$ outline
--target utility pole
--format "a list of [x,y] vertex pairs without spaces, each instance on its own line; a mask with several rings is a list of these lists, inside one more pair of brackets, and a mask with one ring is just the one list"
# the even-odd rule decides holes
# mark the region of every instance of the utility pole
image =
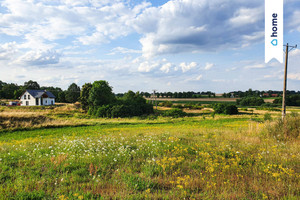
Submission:
[[156,91],[158,91],[154,89],[153,92],[155,103],[156,109],[157,111],[157,106],[156,95]]
[[295,48],[297,48],[297,45],[293,46],[289,46],[288,42],[287,45],[283,45],[286,46],[285,55],[286,53],[285,63],[284,80],[283,94],[282,103],[282,119],[284,119],[286,114],[286,95],[287,79],[287,74],[288,58],[288,52]]

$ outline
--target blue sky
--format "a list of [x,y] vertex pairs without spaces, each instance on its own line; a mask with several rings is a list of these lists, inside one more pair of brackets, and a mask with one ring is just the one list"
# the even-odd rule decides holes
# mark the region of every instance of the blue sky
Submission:
[[[172,91],[213,91],[219,93],[237,90],[246,90],[250,88],[261,90],[282,90],[283,82],[283,65],[274,60],[267,64],[264,63],[264,1],[260,0],[161,0],[155,1],[121,0],[0,0],[0,80],[22,84],[26,81],[33,80],[44,86],[55,86],[65,89],[73,82],[81,86],[85,83],[97,80],[107,80],[113,88],[114,92],[139,91],[151,91],[156,88],[159,92]],[[300,0],[285,0],[284,11],[284,43],[296,44],[300,45]],[[300,50],[296,49],[290,52],[289,61],[288,90],[300,90]]]

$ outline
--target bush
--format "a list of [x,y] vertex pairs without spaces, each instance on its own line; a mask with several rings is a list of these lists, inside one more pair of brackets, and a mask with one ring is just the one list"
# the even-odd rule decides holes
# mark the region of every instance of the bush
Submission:
[[[289,106],[300,106],[300,95],[298,94],[296,95],[288,95],[286,98],[286,105]],[[275,99],[273,102],[273,104],[277,105],[281,105],[282,103],[282,98],[277,98],[279,99]]]
[[203,107],[202,108],[201,103],[186,103],[188,104],[184,104],[184,108],[193,109],[202,109]]
[[180,109],[185,108],[180,104],[175,104],[170,107],[175,108],[176,108]]
[[173,108],[173,109],[165,111],[163,115],[163,116],[168,117],[176,117],[174,118],[182,117],[186,116],[186,113],[180,109],[178,108]]
[[269,136],[273,137],[278,140],[283,140],[296,139],[299,137],[300,133],[300,115],[297,113],[293,113],[288,115],[287,115],[284,120],[282,119],[281,118],[271,123],[266,126],[266,131]]
[[260,110],[273,111],[281,111],[281,109],[280,108],[272,107],[257,107],[256,110]]
[[264,116],[264,121],[271,121],[272,119],[271,114],[269,113],[265,113]]
[[259,97],[244,97],[246,98],[238,99],[236,100],[237,104],[237,105],[246,106],[260,106],[265,103],[263,99]]
[[219,103],[217,104],[213,104],[213,108],[215,112],[216,113],[221,114],[225,114],[229,115],[238,114],[238,110],[236,106],[234,105],[223,103]]
[[167,107],[172,107],[173,103],[170,101],[165,101],[159,104],[162,106]]
[[98,117],[111,117],[110,108],[112,107],[109,105],[104,105],[102,106],[101,106],[94,110],[94,115]]
[[153,113],[153,107],[152,105],[147,103],[145,99],[137,94],[130,92],[131,93],[126,93],[123,98],[117,99],[119,100],[114,103],[95,107],[90,107],[88,111],[88,115],[93,115],[99,117],[115,118],[122,117],[126,117],[139,116],[151,114]]

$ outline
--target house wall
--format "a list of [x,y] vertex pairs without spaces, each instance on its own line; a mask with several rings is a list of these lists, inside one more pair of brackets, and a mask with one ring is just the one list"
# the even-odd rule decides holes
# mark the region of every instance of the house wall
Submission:
[[[35,102],[36,104],[35,100],[36,101],[34,97],[32,96],[26,91],[21,97],[20,99],[21,101],[21,106],[26,106],[26,101],[28,101],[28,106],[32,106],[36,105]],[[25,100],[24,95],[26,95],[26,99]],[[28,94],[30,97],[30,99],[28,99]]]
[[[43,98],[43,105],[53,105],[55,104],[55,99],[53,98]],[[53,104],[52,103],[53,101]]]

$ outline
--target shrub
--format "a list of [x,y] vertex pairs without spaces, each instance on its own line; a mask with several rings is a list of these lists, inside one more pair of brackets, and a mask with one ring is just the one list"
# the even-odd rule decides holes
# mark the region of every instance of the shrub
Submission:
[[174,118],[182,117],[186,116],[186,113],[180,109],[178,108],[173,108],[173,109],[165,111],[163,115],[163,116],[170,117],[176,117]]
[[[286,105],[289,106],[300,106],[300,95],[298,94],[296,95],[288,95],[286,98]],[[274,100],[273,103],[273,104],[277,105],[281,105],[282,103],[282,98],[278,98]]]
[[272,107],[257,107],[256,110],[260,110],[273,111],[281,111],[281,109],[280,108]]
[[127,92],[129,93],[125,93],[123,97],[118,99],[114,102],[110,104],[104,104],[100,106],[90,106],[88,113],[89,115],[93,115],[99,117],[115,118],[120,117],[128,117],[145,115],[152,114],[153,112],[153,106],[146,101],[139,93],[135,93],[131,91]]
[[238,105],[245,106],[262,106],[260,105],[264,104],[264,100],[262,98],[258,97],[244,97],[246,98],[238,99],[236,100]]
[[111,106],[109,105],[104,105],[99,107],[98,106],[97,110],[94,111],[94,115],[96,115],[98,117],[111,117],[110,110]]
[[170,101],[165,101],[159,104],[162,106],[167,107],[172,107],[173,103]]
[[265,113],[264,116],[264,121],[271,121],[272,119],[271,114],[269,113]]
[[296,139],[299,137],[300,133],[300,115],[297,113],[293,113],[286,116],[285,119],[281,119],[281,118],[271,123],[266,126],[266,131],[268,135],[273,137],[278,140],[285,140],[292,139]]
[[184,108],[193,109],[202,109],[203,107],[202,108],[201,103],[186,103],[188,104],[184,104]]
[[176,108],[180,109],[185,108],[180,104],[175,104],[170,107],[175,108]]
[[219,104],[215,104],[214,103],[213,108],[215,112],[216,113],[221,114],[225,114],[229,115],[238,114],[238,110],[236,106],[234,105],[223,103],[217,103]]

